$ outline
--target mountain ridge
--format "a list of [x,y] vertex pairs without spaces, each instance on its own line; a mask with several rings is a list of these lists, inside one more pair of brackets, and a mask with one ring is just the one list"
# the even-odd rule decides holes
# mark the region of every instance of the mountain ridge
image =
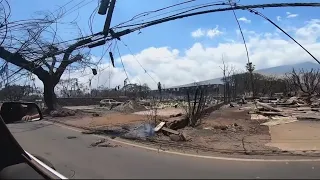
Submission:
[[279,74],[279,75],[287,73],[292,71],[293,68],[298,70],[299,69],[309,70],[317,68],[320,69],[320,65],[316,63],[307,61],[309,62],[305,62],[294,64],[284,65],[278,66],[256,70],[256,72],[264,74]]
[[[299,70],[297,69],[311,70],[312,68],[315,69],[320,69],[320,65],[316,63],[307,61],[307,62],[298,63],[294,64],[282,65],[268,68],[260,69],[256,70],[255,72],[265,75],[283,75],[286,73],[291,72],[293,68]],[[187,87],[193,86],[197,84],[197,85],[216,84],[222,84],[222,80],[221,82],[222,77],[218,77],[220,78],[216,78],[192,83],[170,87],[170,88],[174,88]]]

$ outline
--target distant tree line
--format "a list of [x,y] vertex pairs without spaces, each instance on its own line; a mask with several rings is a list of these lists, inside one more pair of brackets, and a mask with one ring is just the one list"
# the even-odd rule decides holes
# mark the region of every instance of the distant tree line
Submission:
[[22,100],[26,101],[33,100],[31,101],[41,98],[41,93],[39,90],[32,87],[28,85],[24,86],[20,85],[8,85],[6,86],[0,90],[0,100],[3,101],[18,101]]
[[273,96],[277,93],[282,93],[283,96],[288,96],[303,95],[311,98],[311,97],[316,95],[320,95],[320,69],[314,69],[306,70],[302,69],[298,70],[294,69],[291,72],[281,76],[269,75],[265,75],[257,73],[253,73],[253,89],[251,89],[250,80],[250,73],[246,72],[240,73],[230,73],[226,76],[222,78],[224,86],[224,93],[225,101],[230,101],[239,97],[243,95],[254,95],[258,97],[265,96]]
[[135,84],[125,84],[123,87],[117,86],[113,88],[109,88],[102,86],[97,87],[90,90],[89,88],[82,84],[75,78],[70,78],[72,79],[60,80],[60,81],[56,88],[57,88],[60,96],[65,98],[72,97],[109,97],[126,96],[131,98],[138,97],[146,98],[150,90],[150,89],[147,84],[141,84],[143,85]]

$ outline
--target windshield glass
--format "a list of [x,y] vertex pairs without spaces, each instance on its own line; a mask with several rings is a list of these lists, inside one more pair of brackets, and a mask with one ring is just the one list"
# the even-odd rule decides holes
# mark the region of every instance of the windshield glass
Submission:
[[[181,0],[171,1],[127,0],[14,1],[2,0],[0,8],[0,84],[1,115],[15,138],[28,153],[44,157],[62,174],[69,178],[263,178],[320,178],[316,170],[320,148],[320,83],[320,31],[319,2],[299,2],[268,0],[256,1],[214,0]],[[33,109],[26,104],[9,105],[5,102],[30,102],[36,104]]]

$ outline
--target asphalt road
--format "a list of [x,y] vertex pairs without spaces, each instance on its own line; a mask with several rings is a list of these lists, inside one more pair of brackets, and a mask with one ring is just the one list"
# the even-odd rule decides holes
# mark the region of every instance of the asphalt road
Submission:
[[8,125],[11,131],[23,148],[30,153],[42,156],[49,160],[59,172],[69,178],[240,178],[244,179],[253,178],[320,178],[320,162],[250,162],[204,159],[156,152],[124,145],[116,147],[92,147],[89,145],[102,138],[91,135],[84,135],[78,132],[43,121],[39,122],[12,124]]

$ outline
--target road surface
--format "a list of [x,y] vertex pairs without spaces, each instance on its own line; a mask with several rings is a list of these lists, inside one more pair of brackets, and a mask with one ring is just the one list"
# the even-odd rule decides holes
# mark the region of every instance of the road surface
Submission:
[[92,135],[85,135],[75,131],[43,121],[37,121],[39,122],[12,124],[8,125],[10,130],[21,145],[30,153],[42,156],[49,160],[59,172],[69,178],[243,178],[241,179],[253,178],[320,178],[320,162],[248,162],[205,159],[175,155],[174,154],[160,153],[139,148],[122,145],[118,147],[92,147],[89,145],[102,138]]

